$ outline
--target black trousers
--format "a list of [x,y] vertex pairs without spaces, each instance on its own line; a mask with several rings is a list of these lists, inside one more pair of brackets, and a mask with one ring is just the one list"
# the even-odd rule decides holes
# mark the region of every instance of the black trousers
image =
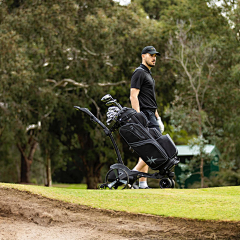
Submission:
[[145,115],[147,118],[149,122],[148,127],[151,128],[155,128],[161,133],[158,122],[157,121],[155,114],[153,111],[144,109],[144,110],[141,111],[145,114]]

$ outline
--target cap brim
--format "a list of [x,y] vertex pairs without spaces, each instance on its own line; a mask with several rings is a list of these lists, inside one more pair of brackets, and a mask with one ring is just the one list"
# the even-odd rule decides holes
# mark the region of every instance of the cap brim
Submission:
[[160,53],[155,51],[151,51],[147,53],[151,54],[155,54],[159,56],[160,56]]

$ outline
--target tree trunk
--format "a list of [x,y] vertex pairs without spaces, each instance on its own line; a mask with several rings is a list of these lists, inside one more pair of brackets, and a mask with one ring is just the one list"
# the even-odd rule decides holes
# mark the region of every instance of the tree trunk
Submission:
[[97,189],[98,185],[98,184],[102,182],[101,177],[101,168],[102,168],[104,164],[100,162],[99,156],[96,153],[95,155],[95,159],[88,160],[86,157],[88,151],[93,151],[91,150],[93,147],[93,143],[89,135],[85,136],[78,135],[79,142],[83,150],[81,155],[80,156],[81,160],[82,159],[84,166],[84,170],[86,178],[87,188],[90,189]]
[[31,165],[33,161],[34,154],[37,148],[38,144],[38,142],[34,139],[31,136],[28,142],[28,145],[30,145],[29,149],[29,153],[27,150],[27,145],[21,146],[21,144],[17,144],[17,146],[21,154],[21,171],[20,182],[23,183],[30,183],[30,175]]
[[101,177],[101,168],[104,165],[97,161],[93,162],[94,161],[87,162],[84,155],[83,157],[82,155],[82,159],[85,166],[86,178],[87,189],[96,189],[98,188],[98,184],[102,182]]
[[200,170],[201,182],[201,188],[205,187],[204,186],[204,173],[203,168],[204,164],[204,160],[201,156]]
[[30,183],[30,171],[31,163],[26,157],[25,158],[23,154],[21,154],[21,168],[20,183]]
[[[204,164],[204,160],[202,156],[202,152],[200,150],[200,155],[201,159],[200,164],[200,172],[201,184],[201,188],[205,187],[204,186],[204,168],[203,170]],[[199,115],[199,136],[202,137],[202,120],[200,113]],[[200,112],[201,114],[201,110],[202,110],[200,106],[199,109],[199,114]]]
[[46,169],[47,181],[46,185],[47,187],[51,187],[52,185],[52,181],[51,166],[51,160],[49,155],[47,151],[46,155],[47,157],[47,164]]
[[96,174],[95,174],[91,171],[92,172],[88,172],[86,175],[87,190],[88,189],[96,189],[98,188],[98,184],[102,182],[98,180],[100,179],[98,178],[100,178],[98,173]]

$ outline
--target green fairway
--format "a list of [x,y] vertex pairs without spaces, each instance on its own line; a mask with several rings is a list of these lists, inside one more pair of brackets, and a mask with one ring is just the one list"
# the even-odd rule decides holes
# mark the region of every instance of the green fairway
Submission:
[[55,183],[57,184],[52,184],[53,187],[63,188],[74,189],[87,189],[87,185],[85,184],[68,184],[62,183],[64,184]]
[[91,190],[54,187],[49,188],[41,186],[25,185],[0,183],[0,187],[15,188],[44,196],[50,198],[72,203],[90,206],[96,208],[108,209],[113,210],[156,215],[171,217],[176,217],[207,220],[240,221],[240,186],[232,187],[209,188],[201,189],[160,189],[138,190]]

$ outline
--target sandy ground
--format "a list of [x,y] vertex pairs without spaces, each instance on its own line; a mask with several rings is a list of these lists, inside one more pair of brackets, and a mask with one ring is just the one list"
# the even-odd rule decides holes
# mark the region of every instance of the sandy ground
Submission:
[[89,240],[124,240],[128,239],[135,240],[148,240],[169,239],[173,240],[190,239],[240,239],[240,222],[225,222],[203,221],[161,217],[142,214],[134,214],[97,209],[79,205],[66,203],[46,198],[41,196],[19,191],[15,189],[8,189],[0,187],[0,240],[26,240],[30,239],[37,240],[76,240],[80,239]]

